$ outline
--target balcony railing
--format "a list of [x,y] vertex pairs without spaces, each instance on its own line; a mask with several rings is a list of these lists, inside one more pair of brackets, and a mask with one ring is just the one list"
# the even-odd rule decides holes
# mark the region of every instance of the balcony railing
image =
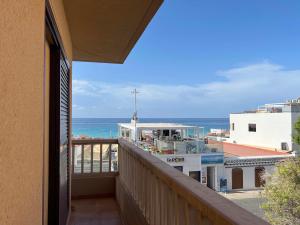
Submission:
[[74,139],[72,142],[72,171],[73,175],[92,174],[97,174],[114,172],[118,171],[118,139]]
[[[214,191],[202,185],[195,180],[187,176],[165,163],[148,152],[142,150],[133,144],[123,139],[117,140],[77,140],[73,141],[73,151],[80,151],[82,155],[75,157],[74,162],[77,160],[77,166],[74,165],[74,172],[81,175],[80,177],[92,174],[105,174],[114,172],[116,167],[112,166],[117,159],[118,171],[115,177],[115,195],[120,208],[121,214],[125,224],[131,225],[138,224],[161,225],[250,225],[267,225],[268,223],[226,199]],[[114,145],[118,145],[118,149],[116,154],[114,149]],[[103,188],[103,184],[99,188]]]

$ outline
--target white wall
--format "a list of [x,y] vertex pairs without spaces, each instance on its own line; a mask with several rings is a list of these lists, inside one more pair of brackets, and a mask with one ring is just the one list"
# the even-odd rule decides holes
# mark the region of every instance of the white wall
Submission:
[[227,179],[227,188],[228,190],[232,190],[232,168],[224,168],[225,172],[225,179]]
[[[240,167],[243,171],[243,190],[246,190],[257,189],[255,186],[255,167]],[[232,190],[232,168],[225,168],[225,166],[222,172],[220,168],[219,172],[218,177],[221,177],[227,179],[227,190],[230,191]],[[272,174],[274,170],[275,166],[262,166],[265,168],[265,172],[268,174]]]
[[[201,156],[197,154],[192,154],[188,155],[154,155],[156,156],[171,166],[183,166],[183,173],[189,176],[189,172],[192,171],[201,171]],[[167,158],[180,158],[182,157],[184,158],[184,162],[167,162]]]
[[[224,165],[222,164],[201,164],[201,155],[199,154],[189,154],[179,155],[175,154],[177,155],[154,155],[156,156],[171,166],[183,166],[183,173],[188,176],[190,171],[199,171],[201,172],[200,183],[203,176],[207,177],[207,167],[214,167],[213,181],[215,190],[218,191],[220,190],[220,178],[226,178],[223,174],[224,170]],[[181,158],[179,157],[184,157],[184,162],[167,162],[167,158]]]
[[[292,122],[296,120],[291,118],[298,118],[300,115],[300,113],[292,113],[294,114],[288,113],[250,113],[234,114],[230,114],[230,123],[231,127],[230,134],[230,142],[235,142],[238,144],[242,144],[255,146],[272,148],[277,149],[281,149],[281,143],[285,141],[288,145],[288,149],[291,150],[292,148]],[[248,132],[248,124],[251,123],[256,124],[256,132]],[[234,130],[232,130],[232,123],[234,123]]]

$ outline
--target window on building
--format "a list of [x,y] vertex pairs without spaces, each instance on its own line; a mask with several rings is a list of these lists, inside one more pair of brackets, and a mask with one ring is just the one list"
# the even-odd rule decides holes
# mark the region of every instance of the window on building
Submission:
[[169,136],[170,132],[169,130],[163,130],[163,135],[164,137]]
[[281,145],[281,150],[288,150],[288,144],[286,142],[282,142]]
[[248,131],[251,132],[256,132],[256,124],[249,124],[248,127]]
[[189,171],[189,176],[200,182],[201,172],[199,171]]
[[174,166],[174,168],[182,172],[183,172],[183,166]]
[[231,126],[233,132],[235,129],[235,123],[232,123]]

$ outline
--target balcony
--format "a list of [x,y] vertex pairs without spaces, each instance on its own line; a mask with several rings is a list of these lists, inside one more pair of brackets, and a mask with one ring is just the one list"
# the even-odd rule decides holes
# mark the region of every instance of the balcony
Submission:
[[191,178],[178,171],[154,156],[124,139],[87,139],[85,140],[72,140],[72,154],[72,211],[70,224],[117,224],[140,225],[144,224],[159,225],[203,225],[267,225],[268,223],[248,212]]

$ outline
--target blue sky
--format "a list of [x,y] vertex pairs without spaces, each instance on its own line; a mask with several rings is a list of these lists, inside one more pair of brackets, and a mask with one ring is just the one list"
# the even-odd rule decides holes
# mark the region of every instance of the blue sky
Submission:
[[300,55],[300,0],[294,0],[285,1],[279,0],[254,0],[250,1],[232,0],[165,0],[163,5],[149,25],[123,65],[112,64],[73,62],[73,117],[130,117],[133,110],[133,97],[130,92],[134,87],[140,91],[138,98],[138,111],[140,117],[228,117],[229,113],[256,107],[261,104],[272,102],[281,102],[287,99],[300,96],[299,88],[300,80],[300,67],[299,63]]

